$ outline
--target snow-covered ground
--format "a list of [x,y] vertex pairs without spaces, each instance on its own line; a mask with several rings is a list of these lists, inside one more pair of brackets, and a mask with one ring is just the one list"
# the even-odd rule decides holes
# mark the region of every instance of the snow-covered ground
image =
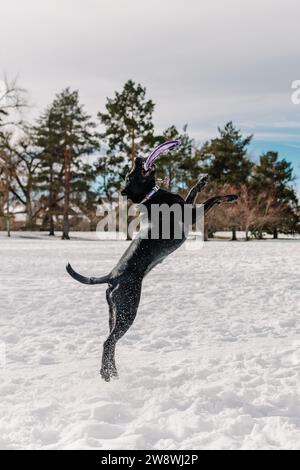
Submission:
[[8,240],[0,236],[0,448],[53,449],[81,448],[132,449],[300,449],[300,334],[299,313],[300,241],[224,242],[210,242],[200,251],[182,249],[172,255],[145,278],[142,298],[137,319],[127,334],[118,344],[117,357],[120,379],[107,384],[98,375],[103,341],[108,333],[108,317],[104,286],[93,287],[80,285],[67,276],[64,267],[68,260],[83,274],[100,275],[108,272],[127,246],[127,242],[91,241],[88,237],[66,242],[37,234],[35,239],[20,238]]

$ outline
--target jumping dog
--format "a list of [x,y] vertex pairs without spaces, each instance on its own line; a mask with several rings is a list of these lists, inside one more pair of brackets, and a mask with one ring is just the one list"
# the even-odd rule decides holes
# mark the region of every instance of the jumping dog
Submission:
[[[160,188],[156,183],[156,168],[154,164],[155,159],[162,153],[173,148],[178,145],[180,141],[170,141],[160,146],[154,150],[146,162],[140,157],[136,157],[134,167],[127,175],[125,181],[125,187],[121,194],[127,197],[134,203],[143,205],[148,223],[145,237],[145,229],[140,231],[131,243],[117,264],[108,275],[101,277],[85,277],[74,271],[69,263],[66,270],[76,280],[84,284],[92,285],[99,284],[108,284],[106,297],[109,308],[109,335],[104,343],[101,369],[100,374],[105,381],[109,381],[113,377],[117,377],[117,370],[115,362],[115,350],[117,341],[126,333],[135,320],[140,300],[143,279],[147,273],[183,244],[188,234],[184,228],[185,222],[182,217],[172,217],[170,235],[166,240],[159,228],[157,238],[150,237],[153,230],[153,221],[151,217],[152,210],[154,206],[166,205],[170,208],[177,204],[183,211],[186,204],[193,206],[197,195],[204,187],[208,180],[207,175],[201,177],[191,189],[185,199],[180,196]],[[228,195],[224,196],[218,196],[208,199],[203,205],[204,215],[214,206],[226,202],[233,202],[237,200],[237,195]],[[192,207],[192,217],[191,224],[196,223],[198,215],[196,207]],[[176,228],[181,232],[181,237],[175,236]]]

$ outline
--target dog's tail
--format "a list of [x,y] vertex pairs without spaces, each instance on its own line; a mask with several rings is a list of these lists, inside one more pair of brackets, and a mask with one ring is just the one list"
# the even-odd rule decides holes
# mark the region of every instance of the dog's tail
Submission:
[[79,282],[85,284],[91,285],[108,283],[110,278],[109,275],[104,276],[99,278],[91,277],[89,278],[81,275],[75,271],[73,269],[69,262],[66,268],[66,269],[70,276],[72,277]]

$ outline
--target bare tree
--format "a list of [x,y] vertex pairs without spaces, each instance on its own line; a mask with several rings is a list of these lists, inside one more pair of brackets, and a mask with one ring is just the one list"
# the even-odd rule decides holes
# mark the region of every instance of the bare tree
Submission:
[[11,209],[11,186],[15,173],[15,165],[11,153],[8,151],[0,148],[0,188],[2,196],[1,207],[1,212],[5,219],[6,225],[6,229],[8,237],[12,236],[11,235],[11,216],[12,218]]
[[2,197],[1,209],[6,221],[6,228],[8,236],[10,236],[11,228],[11,213],[10,209],[11,189],[12,181],[16,174],[15,162],[10,148],[6,146],[8,139],[8,135],[13,131],[14,127],[18,126],[22,121],[20,112],[26,105],[25,90],[19,87],[16,79],[9,81],[5,75],[3,82],[2,80],[0,83],[0,182]]
[[33,196],[37,194],[37,178],[41,167],[41,163],[40,153],[34,146],[33,140],[30,129],[24,127],[22,134],[18,135],[18,139],[14,139],[12,134],[7,132],[6,135],[6,140],[3,139],[6,151],[10,153],[11,159],[14,163],[14,172],[10,187],[12,195],[24,208],[23,212],[26,214],[26,229],[33,229],[35,219],[41,207],[38,208]]
[[22,120],[21,111],[27,106],[26,95],[26,91],[18,85],[17,78],[10,80],[4,75],[4,79],[0,83],[0,134],[4,127],[9,126],[15,126],[19,124]]

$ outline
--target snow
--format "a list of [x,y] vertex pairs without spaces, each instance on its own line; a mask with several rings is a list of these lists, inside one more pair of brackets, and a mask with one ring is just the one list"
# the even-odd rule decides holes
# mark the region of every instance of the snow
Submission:
[[300,390],[299,383],[300,361],[299,289],[300,257],[299,241],[210,242],[200,251],[180,249],[149,274],[144,282],[142,298],[136,322],[117,346],[117,362],[121,379],[107,384],[98,375],[103,342],[108,332],[108,317],[104,286],[91,287],[78,284],[66,275],[64,267],[68,260],[83,274],[100,275],[108,272],[127,246],[125,241],[100,241],[88,235],[76,234],[75,240],[68,242],[49,238],[43,234],[19,234],[8,241],[2,233],[0,237],[0,284],[1,288],[0,341],[0,449],[7,449],[263,449],[300,449]]

